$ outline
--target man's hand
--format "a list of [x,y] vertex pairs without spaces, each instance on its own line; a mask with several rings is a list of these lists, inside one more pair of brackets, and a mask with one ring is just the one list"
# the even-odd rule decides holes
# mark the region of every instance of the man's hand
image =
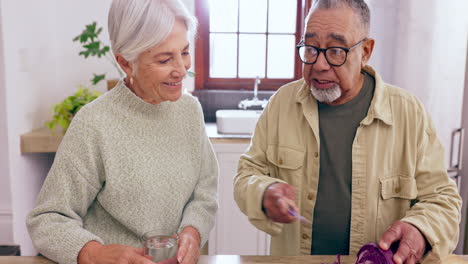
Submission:
[[295,189],[291,185],[283,183],[274,183],[267,187],[264,194],[262,203],[268,217],[273,221],[281,223],[290,223],[296,220],[296,218],[287,212],[291,209],[299,213],[299,211],[295,203],[295,197],[296,193]]
[[81,264],[112,264],[116,263],[121,264],[155,264],[151,260],[151,256],[144,256],[144,249],[121,245],[116,244],[110,245],[103,245],[95,241],[91,241],[86,243],[79,253],[78,258],[78,263]]
[[177,253],[177,257],[178,263],[183,264],[196,264],[200,255],[200,249],[201,238],[199,232],[195,228],[191,226],[186,226],[179,235],[179,248]]
[[396,241],[400,241],[398,249],[396,253],[394,254],[393,259],[396,264],[414,264],[418,262],[422,257],[425,251],[426,246],[426,242],[424,237],[418,229],[412,225],[401,221],[396,221],[382,236],[379,243],[379,247],[385,250],[389,249],[391,244]]

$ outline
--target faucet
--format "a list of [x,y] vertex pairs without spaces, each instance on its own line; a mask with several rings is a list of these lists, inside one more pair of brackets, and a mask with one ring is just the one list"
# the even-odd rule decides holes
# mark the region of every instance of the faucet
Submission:
[[263,109],[266,105],[268,101],[268,100],[265,99],[261,100],[258,99],[258,84],[262,83],[261,82],[259,75],[258,77],[257,75],[254,84],[254,90],[253,92],[254,94],[252,99],[246,99],[239,102],[238,107],[245,110],[249,107],[256,106],[261,106],[262,108]]

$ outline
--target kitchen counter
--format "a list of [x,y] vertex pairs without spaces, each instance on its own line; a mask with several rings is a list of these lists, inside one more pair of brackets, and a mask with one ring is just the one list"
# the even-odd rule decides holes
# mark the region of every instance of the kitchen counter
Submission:
[[[40,128],[27,133],[20,136],[20,143],[21,153],[55,153],[63,137],[63,132],[59,129],[55,132],[50,131],[49,129],[44,127],[45,128]],[[234,144],[241,143],[248,144],[250,141],[251,135],[239,135],[219,134],[217,130],[216,123],[206,123],[206,130],[208,135],[210,139],[213,144],[221,144],[225,143]]]
[[216,123],[206,123],[205,125],[207,134],[213,144],[218,143],[250,143],[251,135],[249,134],[222,134],[218,133]]
[[[326,263],[331,264],[336,260],[336,256],[262,256],[250,256],[228,255],[219,255],[215,256],[201,256],[197,264],[254,264],[258,263],[269,264],[283,264],[296,263],[319,264]],[[0,257],[0,264],[51,264],[55,263],[43,257]],[[451,255],[446,260],[441,263],[446,264],[468,264],[468,255],[459,256]],[[341,264],[351,264],[355,263],[355,256],[341,256]]]

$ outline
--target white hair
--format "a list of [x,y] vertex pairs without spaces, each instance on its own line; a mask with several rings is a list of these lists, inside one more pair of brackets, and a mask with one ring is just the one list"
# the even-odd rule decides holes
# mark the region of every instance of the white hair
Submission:
[[180,0],[113,0],[109,11],[108,20],[108,28],[112,50],[114,54],[120,53],[127,61],[132,62],[136,60],[141,53],[164,41],[173,29],[176,19],[182,19],[187,27],[190,39],[196,33],[197,21],[187,10]]
[[330,103],[336,100],[340,97],[342,93],[339,85],[335,84],[330,88],[326,89],[319,89],[315,87],[312,84],[310,87],[311,92],[315,99],[319,101],[320,102],[326,103]]
[[371,17],[369,8],[365,0],[316,0],[313,4],[308,17],[310,16],[315,9],[331,9],[344,6],[350,7],[359,18],[365,34],[368,35],[370,30]]

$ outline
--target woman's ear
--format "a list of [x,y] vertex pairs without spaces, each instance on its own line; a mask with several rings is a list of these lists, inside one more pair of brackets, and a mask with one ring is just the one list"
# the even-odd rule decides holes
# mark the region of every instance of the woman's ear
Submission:
[[363,44],[362,63],[361,67],[363,68],[368,62],[372,54],[374,48],[375,40],[370,38],[363,43]]
[[132,77],[132,67],[131,63],[126,60],[120,53],[117,53],[115,56],[117,62],[121,68],[126,74],[126,76]]

